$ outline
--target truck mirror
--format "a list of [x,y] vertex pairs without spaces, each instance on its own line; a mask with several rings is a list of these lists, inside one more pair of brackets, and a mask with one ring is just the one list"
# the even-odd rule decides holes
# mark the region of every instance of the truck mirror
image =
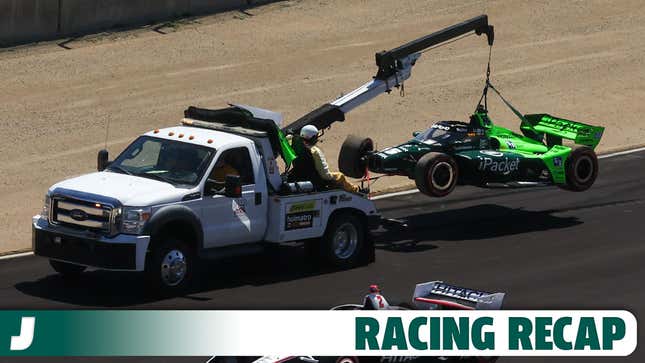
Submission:
[[413,137],[417,137],[421,132],[419,131],[414,131],[412,134]]
[[110,162],[108,161],[109,157],[109,155],[108,150],[104,149],[103,149],[98,152],[97,159],[97,169],[98,171],[102,171],[106,169],[109,166]]
[[242,186],[240,176],[236,175],[227,175],[225,181],[225,193],[224,193],[226,197],[235,198],[240,198],[242,195]]

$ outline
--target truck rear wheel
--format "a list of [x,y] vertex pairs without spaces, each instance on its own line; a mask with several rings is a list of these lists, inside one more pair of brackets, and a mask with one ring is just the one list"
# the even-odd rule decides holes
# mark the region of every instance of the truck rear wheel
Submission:
[[568,159],[566,160],[565,165],[566,183],[559,186],[566,190],[579,192],[580,191],[584,191],[590,188],[596,180],[598,172],[598,160],[594,150],[586,146],[577,146],[579,147],[574,147]]
[[86,266],[78,265],[64,262],[55,260],[49,260],[51,267],[58,273],[66,277],[76,277],[86,270]]
[[366,228],[361,218],[351,213],[340,213],[333,218],[328,225],[320,243],[322,255],[330,265],[341,268],[348,268],[356,265],[360,260],[361,254],[365,246]]
[[370,138],[363,138],[350,134],[342,145],[339,155],[339,170],[346,175],[355,178],[361,178],[365,175],[366,165],[364,158],[368,152],[374,151],[373,142]]
[[179,294],[185,291],[190,284],[191,279],[196,261],[192,249],[184,242],[172,237],[168,237],[160,243],[153,246],[145,268],[146,276],[153,289],[162,294],[173,295]]
[[444,197],[453,191],[458,178],[458,167],[456,161],[450,156],[443,153],[432,152],[425,155],[418,160],[415,169],[415,180],[417,188],[423,193],[429,196],[438,197]]

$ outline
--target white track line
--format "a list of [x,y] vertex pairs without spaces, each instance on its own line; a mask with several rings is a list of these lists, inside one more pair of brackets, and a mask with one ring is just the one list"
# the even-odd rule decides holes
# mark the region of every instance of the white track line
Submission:
[[24,252],[20,253],[12,254],[1,256],[0,255],[0,260],[6,260],[16,258],[29,256],[33,255],[33,252]]
[[639,148],[633,149],[607,154],[601,155],[597,157],[600,159],[608,158],[625,155],[642,151],[645,151],[645,147],[641,147]]
[[[418,189],[413,189],[402,191],[389,193],[373,197],[372,200],[377,200],[407,195],[418,193]],[[645,151],[645,147],[641,147],[634,149],[628,150],[612,153],[598,156],[599,159],[609,158]],[[0,256],[0,260],[8,260],[10,259],[24,257],[33,255],[33,252],[25,252],[21,253],[13,254],[10,255]]]
[[372,197],[371,200],[376,200],[389,198],[399,196],[407,195],[416,193],[419,191],[416,189],[410,189],[412,190],[407,190],[396,192],[388,193]]

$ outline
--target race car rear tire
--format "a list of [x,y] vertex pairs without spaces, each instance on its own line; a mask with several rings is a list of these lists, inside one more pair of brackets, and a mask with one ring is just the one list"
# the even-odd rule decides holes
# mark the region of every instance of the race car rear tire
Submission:
[[458,166],[454,158],[449,155],[443,153],[431,152],[423,156],[417,163],[415,169],[415,180],[417,188],[423,193],[429,196],[436,197],[444,197],[453,191],[457,182],[458,176]]
[[155,292],[164,295],[178,295],[185,292],[190,285],[193,274],[196,265],[196,257],[192,249],[184,242],[172,236],[168,236],[153,245],[149,257],[146,262],[145,273],[150,288]]
[[86,266],[78,265],[64,262],[55,260],[49,260],[51,267],[58,273],[65,277],[76,277],[86,270]]
[[598,172],[598,160],[594,150],[586,146],[579,146],[574,147],[569,157],[565,163],[565,167],[566,183],[559,186],[566,190],[579,192],[584,191],[590,188],[596,180]]
[[349,268],[355,266],[360,263],[366,245],[366,227],[362,219],[354,213],[344,212],[335,215],[329,222],[325,232],[320,242],[321,255],[329,265],[339,268]]
[[367,166],[364,158],[367,153],[373,151],[373,141],[369,138],[363,138],[353,135],[349,135],[344,142],[340,150],[338,162],[340,171],[346,175],[353,178],[361,178],[365,175],[366,167]]

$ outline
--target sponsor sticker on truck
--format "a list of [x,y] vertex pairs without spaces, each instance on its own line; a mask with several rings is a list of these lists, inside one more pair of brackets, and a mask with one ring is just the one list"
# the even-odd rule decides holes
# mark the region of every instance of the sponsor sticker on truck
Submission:
[[286,205],[285,230],[294,230],[314,227],[314,219],[320,216],[320,211],[319,200],[310,200],[289,204]]

